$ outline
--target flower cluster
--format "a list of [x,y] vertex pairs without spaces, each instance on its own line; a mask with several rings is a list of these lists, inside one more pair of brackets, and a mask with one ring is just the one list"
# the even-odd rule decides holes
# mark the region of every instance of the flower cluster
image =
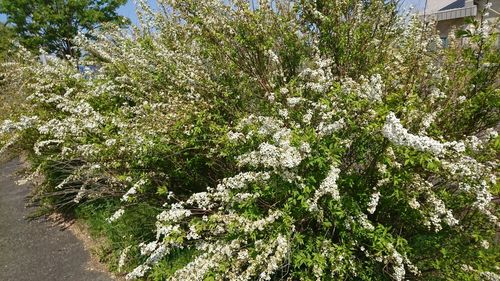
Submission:
[[494,279],[499,250],[494,240],[499,215],[496,176],[498,172],[498,66],[499,55],[492,43],[498,37],[480,22],[450,38],[449,47],[445,48],[430,24],[397,13],[391,1],[236,1],[160,0],[157,11],[139,0],[140,25],[126,31],[112,26],[90,37],[79,36],[75,41],[86,56],[80,63],[96,66],[95,71],[77,72],[73,62],[51,57],[44,66],[25,52],[17,61],[0,65],[1,76],[10,85],[21,85],[30,109],[2,121],[0,128],[1,153],[17,145],[30,150],[35,165],[33,174],[42,177],[35,199],[62,207],[83,208],[92,203],[92,212],[105,211],[105,224],[120,234],[109,238],[123,249],[114,254],[119,271],[128,271],[127,279],[206,280],[402,280],[455,279],[455,275]]
[[455,142],[457,141],[442,143],[427,136],[420,136],[409,133],[407,129],[402,126],[399,119],[395,115],[392,111],[387,116],[386,123],[385,123],[382,131],[384,136],[396,144],[406,146],[412,147],[420,151],[428,151],[433,153],[437,155],[443,154],[446,150],[451,148],[458,152],[462,152],[465,150],[465,146],[463,142]]

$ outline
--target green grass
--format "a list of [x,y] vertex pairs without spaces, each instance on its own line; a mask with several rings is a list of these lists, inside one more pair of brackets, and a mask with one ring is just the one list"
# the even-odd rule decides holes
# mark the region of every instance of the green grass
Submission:
[[130,271],[142,261],[138,247],[141,242],[148,242],[155,238],[155,225],[157,209],[146,203],[142,203],[129,206],[125,209],[125,214],[113,223],[106,221],[118,208],[119,200],[114,200],[100,200],[78,206],[75,211],[75,218],[87,226],[90,236],[97,242],[96,249],[96,253],[100,261],[106,264],[111,271],[117,272],[117,267],[120,254],[122,250],[131,245],[136,245],[131,247],[127,256],[127,262],[121,271],[126,272]]

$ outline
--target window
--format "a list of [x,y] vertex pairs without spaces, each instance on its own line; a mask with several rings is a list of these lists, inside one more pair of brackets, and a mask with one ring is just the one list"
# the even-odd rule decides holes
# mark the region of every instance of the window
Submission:
[[445,49],[448,45],[448,37],[446,36],[442,37],[440,37],[442,42],[442,45]]

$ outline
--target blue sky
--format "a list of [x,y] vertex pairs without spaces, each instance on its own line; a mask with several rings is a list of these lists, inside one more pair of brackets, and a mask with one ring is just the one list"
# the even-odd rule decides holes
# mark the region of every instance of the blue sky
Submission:
[[[119,8],[118,13],[131,19],[132,23],[137,23],[137,17],[135,11],[135,5],[133,0],[129,0],[125,5]],[[151,6],[155,6],[156,0],[147,0],[150,4]]]
[[[121,7],[118,12],[122,15],[123,15],[131,19],[133,23],[137,23],[137,17],[135,13],[135,8],[134,4],[132,0],[129,0],[127,4]],[[411,5],[419,10],[423,10],[425,5],[425,0],[401,0],[401,2],[403,7],[408,7]],[[156,0],[147,0],[150,4],[154,5],[155,1]]]
[[[130,18],[133,23],[137,23],[137,17],[135,12],[135,8],[134,4],[132,0],[129,0],[126,5],[123,6],[119,8],[118,12],[122,15],[127,17]],[[425,4],[425,0],[401,0],[403,6],[406,7],[412,5],[416,8],[420,10],[423,10]],[[0,21],[4,22],[6,18],[5,15],[0,14]],[[150,2],[154,7],[155,0],[148,0],[149,4]]]
[[[403,6],[407,7],[411,5],[412,6],[419,10],[423,10],[425,5],[425,0],[403,0],[401,1]],[[427,0],[429,1],[431,0]]]

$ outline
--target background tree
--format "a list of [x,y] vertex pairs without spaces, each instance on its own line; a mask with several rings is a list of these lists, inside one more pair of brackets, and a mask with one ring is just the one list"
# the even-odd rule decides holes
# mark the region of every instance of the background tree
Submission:
[[[12,27],[5,24],[7,23],[0,22],[0,63],[4,62],[7,57],[9,53],[15,50],[15,46],[14,42],[16,35]],[[0,87],[2,90],[0,92],[4,92],[5,82],[4,83],[5,76],[2,72],[0,75]],[[3,102],[3,98],[0,93],[0,102]]]
[[2,61],[7,55],[8,51],[13,49],[14,47],[13,41],[16,37],[16,34],[14,30],[11,26],[9,26],[4,23],[0,23],[0,61]]
[[8,51],[14,48],[12,41],[16,37],[13,28],[9,26],[4,23],[0,23],[0,61],[1,61],[5,58]]
[[0,13],[7,14],[7,24],[11,24],[20,37],[20,42],[27,48],[31,50],[38,51],[40,47],[48,52],[57,54],[59,56],[64,57],[68,55],[74,57],[78,55],[74,52],[72,38],[80,32],[86,34],[100,27],[105,23],[112,22],[122,25],[128,24],[129,20],[124,17],[117,14],[116,9],[127,2],[124,0],[12,0],[0,0]]

